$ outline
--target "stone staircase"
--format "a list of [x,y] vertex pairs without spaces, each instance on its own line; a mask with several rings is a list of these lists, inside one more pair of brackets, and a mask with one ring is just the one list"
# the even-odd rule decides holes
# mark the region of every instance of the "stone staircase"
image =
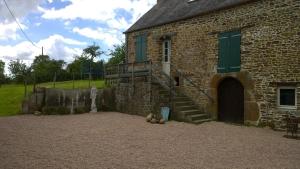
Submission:
[[162,102],[170,102],[170,95],[172,94],[171,104],[170,104],[173,109],[171,111],[171,119],[178,121],[186,122],[196,124],[200,124],[202,123],[211,121],[211,119],[208,114],[204,113],[188,96],[186,96],[179,91],[181,90],[176,89],[174,80],[170,78],[170,76],[166,74],[159,68],[156,70],[157,74],[152,74],[151,76],[153,80],[151,83],[160,86],[160,92],[159,90],[160,100]]
[[[179,121],[191,123],[196,124],[200,124],[206,122],[212,121],[212,119],[205,113],[201,111],[198,107],[189,97],[185,96],[179,92],[177,90],[176,94],[177,93],[173,98],[172,100],[173,104],[173,110],[171,113],[171,119]],[[170,92],[166,90],[161,90],[159,93],[161,98],[169,98],[170,94]]]

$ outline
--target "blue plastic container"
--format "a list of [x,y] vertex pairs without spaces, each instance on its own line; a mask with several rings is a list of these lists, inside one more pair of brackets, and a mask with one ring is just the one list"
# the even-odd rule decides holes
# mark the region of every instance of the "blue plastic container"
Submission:
[[161,107],[161,114],[164,120],[164,121],[168,121],[170,112],[170,108],[168,107]]

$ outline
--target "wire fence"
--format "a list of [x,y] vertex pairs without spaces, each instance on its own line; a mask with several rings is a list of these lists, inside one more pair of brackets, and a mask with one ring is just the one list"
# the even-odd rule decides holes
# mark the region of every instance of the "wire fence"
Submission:
[[[46,82],[40,83],[36,83],[36,80],[34,80],[33,84],[39,87],[56,88],[62,87],[65,88],[88,88],[92,87],[93,84],[94,86],[96,81],[100,81],[104,79],[104,74],[103,72],[95,73],[57,73],[55,72],[52,78],[51,76],[51,79],[53,80],[49,80]],[[71,87],[70,84],[70,83],[72,83]]]
[[93,87],[99,88],[103,88],[105,87],[104,76],[104,72],[92,73],[58,73],[54,72],[52,77],[47,77],[52,79],[52,81],[42,82],[38,83],[37,81],[37,77],[33,75],[29,76],[25,76],[23,77],[24,81],[24,98],[28,97],[28,96],[31,91],[35,92],[37,88],[48,88],[69,89],[85,89]]

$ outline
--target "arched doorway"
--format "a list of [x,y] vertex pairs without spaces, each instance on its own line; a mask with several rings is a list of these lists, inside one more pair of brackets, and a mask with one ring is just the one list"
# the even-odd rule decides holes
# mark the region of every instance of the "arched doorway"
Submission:
[[244,123],[244,88],[242,84],[237,80],[233,78],[227,78],[220,82],[220,83],[218,87],[218,117],[219,121],[229,122],[236,123]]

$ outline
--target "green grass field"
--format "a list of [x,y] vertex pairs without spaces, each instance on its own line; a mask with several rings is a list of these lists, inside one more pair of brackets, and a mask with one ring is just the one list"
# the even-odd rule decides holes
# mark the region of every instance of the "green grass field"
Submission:
[[[24,97],[25,90],[23,85],[15,85],[11,84],[9,85],[3,85],[0,89],[0,116],[7,116],[16,115],[20,113],[21,109],[21,104]],[[56,88],[71,89],[73,88],[73,82],[71,81],[68,81],[64,82],[57,82],[55,86]],[[74,86],[76,88],[88,88],[89,86],[89,81],[85,80],[80,80],[82,81],[75,81]],[[91,86],[95,86],[98,88],[103,88],[106,86],[105,85],[104,81],[91,81]],[[44,83],[37,85],[40,87],[53,88],[53,83]],[[31,92],[33,87],[32,88],[32,84],[27,86],[28,92]]]

